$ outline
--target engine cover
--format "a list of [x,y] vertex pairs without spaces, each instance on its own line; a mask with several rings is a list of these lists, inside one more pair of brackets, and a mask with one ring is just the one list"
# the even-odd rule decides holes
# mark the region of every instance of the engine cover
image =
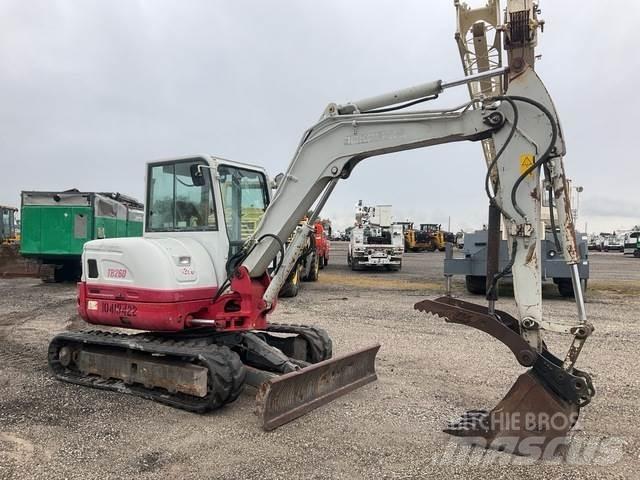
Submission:
[[218,281],[212,261],[206,249],[194,238],[166,238],[158,239],[137,237],[95,240],[85,243],[82,258],[83,272],[81,281],[78,286],[79,314],[89,323],[147,330],[173,331],[182,329],[190,316],[208,306],[217,290]]

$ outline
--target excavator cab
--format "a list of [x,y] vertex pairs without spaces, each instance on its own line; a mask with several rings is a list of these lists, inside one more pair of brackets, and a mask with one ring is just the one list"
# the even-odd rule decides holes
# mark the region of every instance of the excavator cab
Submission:
[[227,242],[230,254],[235,253],[253,232],[267,207],[270,201],[270,192],[267,174],[262,168],[209,157],[197,157],[148,164],[148,186],[146,234],[154,234],[162,231],[165,237],[175,234],[179,236],[194,236],[198,238],[207,238],[221,248]]

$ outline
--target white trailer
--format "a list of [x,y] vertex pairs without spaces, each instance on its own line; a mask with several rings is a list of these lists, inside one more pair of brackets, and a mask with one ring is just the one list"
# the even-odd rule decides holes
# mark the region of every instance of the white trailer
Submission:
[[365,206],[360,199],[356,208],[355,225],[351,232],[351,236],[348,250],[347,261],[352,270],[360,270],[369,267],[382,267],[395,271],[400,270],[404,251],[404,239],[401,225],[392,224],[392,207],[388,205]]

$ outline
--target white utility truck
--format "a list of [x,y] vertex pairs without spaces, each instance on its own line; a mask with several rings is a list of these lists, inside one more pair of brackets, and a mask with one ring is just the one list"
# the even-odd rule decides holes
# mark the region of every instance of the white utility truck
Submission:
[[396,272],[401,269],[404,246],[404,239],[401,225],[394,225],[392,221],[392,207],[388,205],[365,206],[361,199],[356,207],[355,225],[351,232],[351,236],[348,251],[347,261],[352,270],[360,270],[366,267],[383,267]]

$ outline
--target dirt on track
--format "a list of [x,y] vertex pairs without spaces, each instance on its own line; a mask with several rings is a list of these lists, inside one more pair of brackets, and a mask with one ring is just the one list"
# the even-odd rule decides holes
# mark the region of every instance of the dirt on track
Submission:
[[[433,298],[442,292],[442,253],[407,253],[402,272],[351,272],[346,265],[344,244],[334,243],[330,266],[321,271],[318,283],[306,283],[297,298],[281,301],[272,321],[291,323],[315,323],[329,330],[338,354],[377,342],[383,343],[377,362],[379,380],[270,433],[262,432],[253,413],[254,391],[248,388],[234,404],[208,415],[191,414],[131,396],[83,388],[54,380],[45,365],[48,340],[59,331],[89,328],[76,315],[75,285],[42,284],[34,279],[0,280],[0,479],[53,478],[101,479],[118,478],[390,478],[638,478],[640,441],[637,413],[640,384],[636,375],[640,327],[637,320],[640,286],[640,260],[609,254],[592,254],[592,278],[588,295],[588,313],[597,330],[582,352],[578,366],[592,373],[598,394],[584,410],[573,442],[580,447],[568,461],[540,461],[528,465],[529,459],[492,451],[481,457],[468,457],[469,448],[453,443],[440,431],[446,422],[469,408],[493,407],[522,370],[504,346],[484,334],[413,310],[413,304],[425,297]],[[550,319],[567,322],[574,318],[574,303],[559,296],[551,284],[545,290],[545,315]],[[550,334],[547,341],[555,352],[563,356],[569,339]],[[462,279],[455,279],[454,295],[481,303],[483,299],[465,294]],[[513,298],[507,296],[499,302],[499,307],[514,314]]]

